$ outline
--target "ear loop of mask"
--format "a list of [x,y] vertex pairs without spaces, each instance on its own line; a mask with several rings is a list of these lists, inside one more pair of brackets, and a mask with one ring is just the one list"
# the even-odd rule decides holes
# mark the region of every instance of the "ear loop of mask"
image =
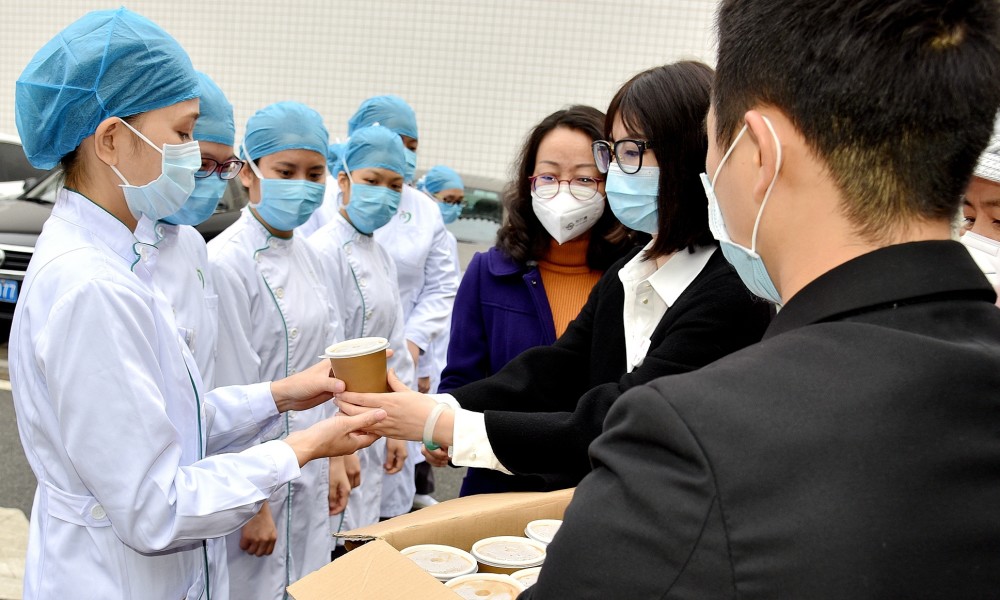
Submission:
[[[756,242],[760,223],[764,209],[779,175],[783,159],[781,144],[774,128],[768,117],[761,115],[764,122],[772,136],[776,146],[776,162],[774,175],[766,191],[754,225],[751,242],[751,252],[756,252]],[[720,162],[713,177],[712,186],[714,190],[716,181],[722,167],[733,152],[737,144],[743,136],[748,130],[748,125],[745,124],[730,146]]]
[[[263,181],[264,178],[262,173],[259,169],[254,160],[251,158],[246,146],[245,136],[241,143],[241,154],[246,157],[246,163],[258,179],[258,180]],[[255,204],[259,204],[259,202]]]
[[[161,148],[156,146],[152,141],[122,118],[118,120],[146,143],[163,156],[164,152]],[[110,167],[115,174],[120,178],[124,185],[130,185],[126,179],[114,165],[110,165]]]

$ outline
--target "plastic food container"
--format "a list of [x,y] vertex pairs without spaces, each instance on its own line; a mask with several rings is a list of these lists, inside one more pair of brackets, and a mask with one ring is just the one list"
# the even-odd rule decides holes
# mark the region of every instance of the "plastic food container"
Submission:
[[542,519],[529,522],[524,530],[527,537],[545,544],[549,544],[562,524],[562,520],[554,519]]
[[525,590],[522,584],[508,575],[485,573],[479,573],[458,577],[449,581],[445,585],[466,600],[515,600],[519,594]]
[[514,572],[511,577],[518,581],[526,589],[534,585],[538,578],[542,567],[533,567]]
[[402,550],[401,554],[411,560],[440,581],[445,582],[460,576],[476,573],[478,569],[477,561],[472,555],[458,548],[443,545],[425,544],[412,546]]
[[498,536],[483,539],[475,543],[471,549],[471,553],[479,563],[479,571],[496,573],[509,574],[522,569],[542,565],[546,555],[546,544],[525,537],[507,536]]

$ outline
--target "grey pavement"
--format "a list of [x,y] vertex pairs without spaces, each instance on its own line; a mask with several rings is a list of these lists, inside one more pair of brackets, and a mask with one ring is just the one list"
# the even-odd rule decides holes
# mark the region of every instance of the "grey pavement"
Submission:
[[[28,522],[36,481],[25,459],[17,430],[7,371],[7,345],[0,346],[0,600],[20,600],[22,596],[22,585],[28,529]],[[436,490],[433,496],[440,501],[457,497],[465,469],[447,468],[435,468]]]

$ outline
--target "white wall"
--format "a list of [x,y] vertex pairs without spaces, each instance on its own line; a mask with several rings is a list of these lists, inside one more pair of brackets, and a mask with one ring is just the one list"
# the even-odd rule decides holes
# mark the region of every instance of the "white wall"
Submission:
[[[714,65],[714,0],[445,0],[315,0],[214,2],[201,0],[129,0],[126,5],[163,26],[188,50],[196,67],[215,78],[235,106],[238,133],[250,114],[273,101],[301,100],[323,114],[331,136],[346,136],[346,121],[365,97],[383,93],[398,93],[416,109],[420,131],[419,168],[445,163],[465,173],[506,179],[513,156],[529,128],[550,112],[573,103],[591,104],[603,111],[620,84],[642,69],[684,58],[697,58]],[[60,29],[89,10],[118,7],[118,2],[87,0],[4,0],[0,5],[0,57],[0,132],[16,133],[13,108],[15,80],[34,53]]]

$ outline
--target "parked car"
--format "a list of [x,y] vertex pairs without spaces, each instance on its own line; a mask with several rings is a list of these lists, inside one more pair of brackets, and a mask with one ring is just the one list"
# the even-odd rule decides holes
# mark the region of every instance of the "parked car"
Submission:
[[19,137],[6,134],[0,134],[0,198],[15,197],[44,177],[49,171],[33,168],[25,156]]
[[[45,222],[50,214],[59,190],[62,186],[62,171],[57,167],[14,198],[0,198],[0,343],[7,343],[15,306],[23,279],[33,252],[35,244]],[[207,241],[216,236],[237,219],[240,209],[248,202],[245,190],[235,178],[230,181],[226,191],[215,213],[207,220],[196,228]]]
[[[502,191],[505,183],[496,179],[472,175],[462,175],[465,195],[465,203],[458,219],[445,227],[456,237],[458,242],[459,258],[463,271],[475,252],[485,252],[495,244],[497,232],[503,221]],[[423,174],[418,171],[418,176]]]

